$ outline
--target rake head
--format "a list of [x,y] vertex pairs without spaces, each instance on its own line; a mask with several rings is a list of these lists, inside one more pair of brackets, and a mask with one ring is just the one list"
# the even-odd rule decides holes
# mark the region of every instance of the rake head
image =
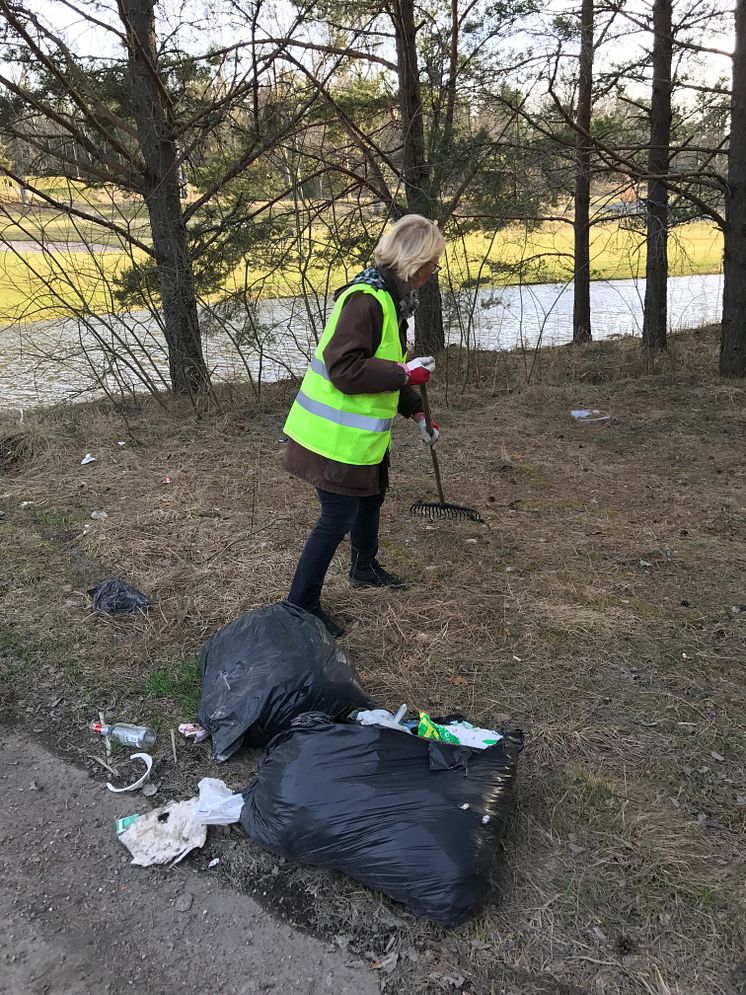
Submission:
[[437,518],[464,519],[482,523],[483,520],[479,512],[471,508],[448,503],[416,501],[411,506],[409,513],[432,519]]

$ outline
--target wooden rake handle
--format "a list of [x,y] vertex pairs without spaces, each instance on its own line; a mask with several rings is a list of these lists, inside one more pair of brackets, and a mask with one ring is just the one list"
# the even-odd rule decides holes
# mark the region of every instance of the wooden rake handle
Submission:
[[[442,486],[437,456],[434,446],[429,446],[434,472],[439,499],[441,506],[445,506],[446,503]],[[428,431],[432,436],[432,419],[426,387],[423,383],[420,387],[426,426]]]

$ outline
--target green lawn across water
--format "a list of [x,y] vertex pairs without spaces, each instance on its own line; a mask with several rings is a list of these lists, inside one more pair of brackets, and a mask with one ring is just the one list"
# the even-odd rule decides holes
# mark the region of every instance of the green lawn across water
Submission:
[[[33,205],[23,213],[17,205],[5,204],[0,215],[0,236],[7,245],[0,253],[0,324],[65,317],[84,308],[98,314],[116,309],[110,280],[133,260],[145,258],[142,250],[124,250],[116,234],[109,229]],[[499,285],[515,283],[568,282],[572,280],[573,231],[569,221],[547,222],[532,231],[515,224],[496,233],[474,233],[448,243],[443,284],[452,286]],[[287,264],[267,271],[241,265],[224,281],[227,292],[245,288],[251,296],[284,297],[340,285],[353,274],[339,265],[328,271],[320,228],[318,263],[311,262],[303,283],[297,258],[289,254]],[[591,231],[591,279],[644,278],[645,269],[645,243],[639,220],[621,219],[595,224]],[[671,276],[717,273],[722,269],[723,233],[709,221],[697,221],[675,227],[669,237],[669,264]],[[87,209],[134,232],[142,242],[150,242],[147,219],[142,202],[116,203],[106,192],[96,191],[96,199],[83,204]],[[43,239],[57,247],[52,253],[38,251],[33,242]],[[92,248],[79,251],[85,241]]]

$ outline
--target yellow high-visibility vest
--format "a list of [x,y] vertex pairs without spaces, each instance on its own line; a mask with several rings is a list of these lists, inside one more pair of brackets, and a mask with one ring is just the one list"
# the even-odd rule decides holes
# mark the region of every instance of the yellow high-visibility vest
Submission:
[[356,465],[373,465],[381,462],[390,444],[391,427],[398,410],[399,390],[377,393],[349,395],[337,389],[330,380],[324,362],[324,349],[335,332],[342,306],[351,294],[363,292],[374,296],[382,306],[383,320],[381,342],[374,357],[401,363],[405,358],[401,343],[395,305],[389,293],[361,283],[346,288],[338,297],[284,426],[284,433],[309,450],[339,462]]

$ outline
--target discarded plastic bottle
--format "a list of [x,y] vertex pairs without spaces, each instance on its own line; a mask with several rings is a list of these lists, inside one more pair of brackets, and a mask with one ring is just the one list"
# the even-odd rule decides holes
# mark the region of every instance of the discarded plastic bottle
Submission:
[[122,744],[135,747],[152,747],[157,739],[155,731],[147,727],[133,725],[126,723],[107,724],[95,720],[91,725],[91,730],[102,736],[106,736]]

